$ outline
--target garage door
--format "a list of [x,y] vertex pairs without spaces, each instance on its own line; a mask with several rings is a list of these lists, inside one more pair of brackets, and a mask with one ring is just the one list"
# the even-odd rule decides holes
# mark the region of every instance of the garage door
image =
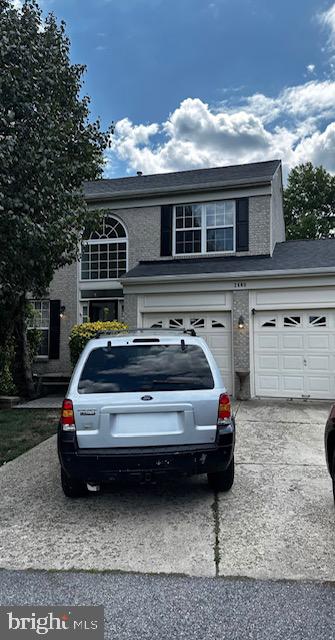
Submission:
[[335,395],[335,312],[331,310],[290,311],[284,312],[256,312],[254,330],[255,391],[257,396],[262,396],[328,399],[334,399]]
[[207,314],[202,312],[196,313],[147,313],[143,315],[143,326],[149,328],[185,328],[187,329],[194,328],[197,334],[205,339],[211,350],[222,373],[226,387],[229,393],[232,393],[232,357],[231,334],[231,320],[229,312],[222,312]]

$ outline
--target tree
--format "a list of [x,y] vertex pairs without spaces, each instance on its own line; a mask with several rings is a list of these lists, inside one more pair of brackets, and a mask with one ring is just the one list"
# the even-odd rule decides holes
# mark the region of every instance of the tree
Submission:
[[288,177],[288,185],[284,192],[284,214],[288,239],[307,239],[326,238],[332,236],[335,230],[335,178],[321,166],[314,167],[310,161],[292,169]]
[[93,122],[89,119],[89,98],[81,95],[85,66],[70,63],[70,42],[66,35],[64,22],[58,23],[53,13],[43,21],[41,12],[35,0],[26,0],[21,10],[16,10],[8,0],[0,0],[0,291],[0,350],[15,331],[18,338],[21,364],[27,395],[34,393],[27,343],[25,316],[28,295],[39,297],[44,295],[56,270],[77,258],[81,230],[91,222],[91,216],[85,203],[82,187],[84,181],[95,179],[101,175],[103,164],[103,153],[108,143],[110,131],[102,132],[99,121]]

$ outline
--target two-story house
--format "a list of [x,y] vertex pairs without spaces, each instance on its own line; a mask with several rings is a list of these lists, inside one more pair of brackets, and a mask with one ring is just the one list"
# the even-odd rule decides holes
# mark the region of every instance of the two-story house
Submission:
[[68,338],[69,330],[74,323],[100,319],[123,319],[132,327],[193,328],[207,340],[222,370],[227,387],[232,394],[246,398],[255,396],[333,398],[335,385],[335,240],[285,241],[281,162],[275,161],[173,173],[98,180],[84,185],[89,207],[106,210],[106,216],[101,227],[84,240],[80,261],[57,272],[45,300],[35,301],[44,337],[37,365],[39,371],[69,373]]

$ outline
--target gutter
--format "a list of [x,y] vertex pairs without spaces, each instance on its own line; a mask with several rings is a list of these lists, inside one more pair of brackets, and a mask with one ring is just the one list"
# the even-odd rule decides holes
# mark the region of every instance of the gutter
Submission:
[[[87,202],[110,200],[126,200],[140,197],[151,196],[153,197],[159,195],[163,196],[172,193],[206,192],[210,190],[221,189],[225,189],[242,186],[246,188],[256,186],[266,186],[271,185],[273,176],[270,178],[262,178],[250,180],[243,180],[225,181],[189,185],[174,186],[168,187],[159,187],[127,191],[111,192],[101,192],[98,194],[84,194]],[[139,183],[142,178],[138,177]]]
[[214,281],[221,280],[232,280],[237,279],[241,280],[260,279],[267,277],[277,278],[286,277],[327,275],[335,275],[335,267],[321,267],[312,269],[308,268],[289,270],[278,270],[230,272],[212,273],[168,275],[135,277],[121,278],[120,281],[125,286],[135,283],[160,282],[166,283],[177,280],[179,282],[196,280],[199,281],[210,280]]

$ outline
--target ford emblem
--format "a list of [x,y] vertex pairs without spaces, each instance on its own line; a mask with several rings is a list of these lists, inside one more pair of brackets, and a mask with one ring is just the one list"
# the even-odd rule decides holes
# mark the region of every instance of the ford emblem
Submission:
[[144,395],[146,396],[142,396],[141,399],[141,400],[146,401],[154,400],[153,399],[153,397],[149,395]]

